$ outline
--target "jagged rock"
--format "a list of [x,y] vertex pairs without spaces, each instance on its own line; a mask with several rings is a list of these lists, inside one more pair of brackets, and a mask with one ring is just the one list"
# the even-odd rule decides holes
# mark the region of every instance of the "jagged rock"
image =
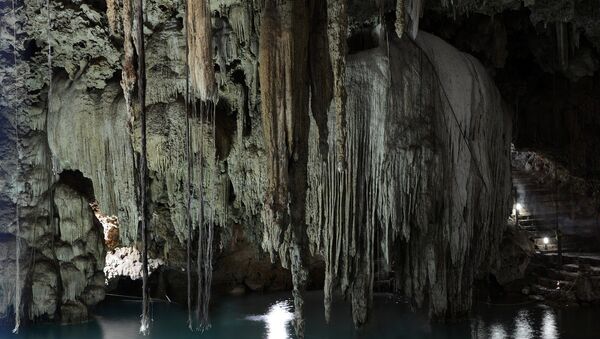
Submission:
[[33,274],[31,286],[31,297],[30,312],[33,319],[43,316],[46,316],[51,319],[54,318],[55,313],[60,304],[58,290],[59,286],[58,280],[59,274],[53,264],[47,261],[41,261],[36,263],[33,269]]
[[535,247],[533,243],[525,232],[520,231],[508,227],[503,236],[499,249],[497,268],[494,273],[499,283],[503,285],[516,280],[521,279],[525,276],[526,270],[532,257],[535,253]]
[[78,301],[69,301],[61,305],[60,311],[61,315],[61,322],[67,324],[76,323],[80,323],[88,320],[88,310],[85,305]]

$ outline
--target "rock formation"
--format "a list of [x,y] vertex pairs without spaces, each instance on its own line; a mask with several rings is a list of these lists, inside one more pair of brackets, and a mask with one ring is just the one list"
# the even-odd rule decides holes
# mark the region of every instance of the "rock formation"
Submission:
[[[395,274],[397,290],[437,319],[451,319],[470,310],[473,280],[494,266],[509,208],[511,119],[492,79],[477,59],[418,29],[424,6],[445,16],[470,11],[492,13],[516,5],[517,1],[462,1],[452,5],[445,1],[424,5],[423,1],[296,0],[144,1],[144,22],[136,16],[133,0],[48,2],[15,0],[14,12],[8,0],[0,0],[0,157],[0,314],[13,313],[18,295],[24,295],[18,313],[30,320],[45,318],[74,322],[86,317],[88,307],[103,299],[105,246],[102,228],[94,210],[118,220],[119,248],[143,248],[138,225],[141,216],[139,162],[144,142],[147,146],[148,257],[162,261],[167,271],[193,273],[219,271],[219,253],[227,253],[232,237],[241,235],[251,254],[266,250],[271,260],[292,271],[297,333],[302,334],[302,299],[312,261],[325,261],[325,314],[329,314],[332,295],[340,292],[350,299],[355,325],[367,322],[375,276]],[[568,19],[598,47],[599,30],[590,22],[600,14],[572,12]],[[140,89],[138,58],[141,40],[145,41],[145,106],[135,102]],[[551,5],[530,1],[533,19],[545,22],[556,22]],[[210,288],[193,299],[208,300]],[[248,280],[249,289],[267,285]],[[140,122],[141,109],[146,109],[146,124]],[[197,258],[198,269],[189,263],[190,255]],[[210,285],[200,278],[199,290]],[[48,45],[53,58],[48,68]]]

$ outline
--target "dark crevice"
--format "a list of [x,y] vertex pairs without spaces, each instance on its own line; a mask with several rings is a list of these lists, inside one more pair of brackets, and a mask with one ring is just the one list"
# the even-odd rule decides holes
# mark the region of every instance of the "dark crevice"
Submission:
[[230,103],[225,98],[221,98],[218,103],[215,109],[216,115],[215,127],[216,131],[216,145],[217,157],[219,160],[223,160],[227,158],[230,152],[234,136],[236,136],[231,132],[236,130],[236,119],[237,121],[236,111],[232,110]]
[[88,178],[84,177],[83,173],[77,170],[65,170],[59,174],[59,182],[66,185],[71,188],[77,192],[82,196],[89,202],[93,202],[95,200],[94,196],[94,192],[92,180]]
[[379,47],[379,38],[374,32],[372,27],[365,27],[355,32],[349,37],[347,41],[348,47],[348,54],[354,54],[363,51]]

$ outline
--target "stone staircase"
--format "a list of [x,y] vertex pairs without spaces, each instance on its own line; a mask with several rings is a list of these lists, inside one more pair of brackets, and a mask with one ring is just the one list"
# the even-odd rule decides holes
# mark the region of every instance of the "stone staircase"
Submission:
[[542,300],[546,299],[556,301],[570,303],[596,303],[600,302],[600,255],[596,255],[576,253],[565,253],[563,256],[563,264],[557,263],[557,254],[538,254],[534,259],[530,265],[529,271],[533,279],[528,293],[532,299]]
[[[600,301],[600,243],[593,232],[581,232],[589,230],[576,226],[578,216],[574,214],[574,203],[554,190],[539,183],[535,177],[528,173],[512,169],[513,185],[516,189],[517,200],[521,203],[515,207],[515,224],[517,228],[527,233],[529,238],[535,245],[536,253],[528,268],[531,283],[523,292],[529,295],[532,299],[541,300],[551,300],[569,303],[580,302],[595,302]],[[557,228],[561,238],[561,250],[559,256]],[[569,227],[563,225],[568,221]]]
[[[576,227],[577,219],[586,217],[576,215],[576,202],[571,201],[570,197],[563,196],[551,188],[539,183],[537,179],[529,173],[513,169],[512,174],[513,185],[516,189],[520,208],[517,209],[517,227],[527,233],[536,246],[536,250],[542,253],[556,253],[558,249],[557,228],[561,237],[562,252],[600,252],[600,239],[594,239],[596,230]],[[547,239],[547,243],[543,240]]]

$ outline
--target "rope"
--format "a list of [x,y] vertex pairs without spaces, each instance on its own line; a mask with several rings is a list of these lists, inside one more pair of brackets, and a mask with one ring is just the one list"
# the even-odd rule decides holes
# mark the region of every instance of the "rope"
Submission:
[[[20,310],[21,306],[20,273],[20,240],[21,236],[20,231],[20,189],[19,185],[20,163],[20,147],[19,124],[18,107],[15,105],[15,132],[17,157],[16,162],[16,171],[17,175],[16,180],[17,191],[15,212],[16,220],[16,261],[15,294],[15,326],[12,332],[17,335],[20,327]],[[17,77],[17,48],[16,17],[15,0],[12,0],[13,28],[13,51],[14,73],[14,78],[15,84]]]

